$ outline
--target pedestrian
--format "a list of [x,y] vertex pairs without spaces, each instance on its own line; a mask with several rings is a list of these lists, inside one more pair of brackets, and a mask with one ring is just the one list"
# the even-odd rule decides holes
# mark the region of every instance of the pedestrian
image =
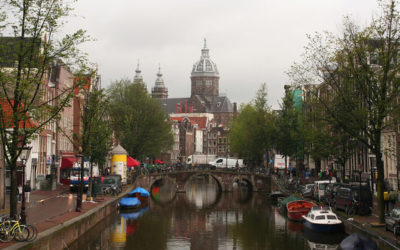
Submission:
[[395,206],[395,204],[397,200],[397,192],[395,192],[392,188],[389,194],[389,197],[391,208],[392,211]]
[[20,183],[18,186],[18,194],[17,199],[18,197],[18,202],[22,201],[21,200],[22,194],[22,186]]
[[27,181],[25,185],[25,201],[28,202],[29,202],[30,194],[31,190],[30,181]]
[[388,214],[389,210],[389,192],[387,191],[384,192],[384,198],[385,210]]

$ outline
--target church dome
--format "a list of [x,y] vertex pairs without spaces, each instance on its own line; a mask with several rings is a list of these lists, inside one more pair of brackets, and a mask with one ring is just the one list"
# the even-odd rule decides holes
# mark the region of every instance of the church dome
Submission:
[[219,73],[217,67],[217,66],[214,62],[210,60],[209,55],[209,50],[206,45],[206,40],[204,40],[204,47],[201,51],[201,55],[200,60],[196,62],[193,66],[191,77],[202,76],[219,77]]

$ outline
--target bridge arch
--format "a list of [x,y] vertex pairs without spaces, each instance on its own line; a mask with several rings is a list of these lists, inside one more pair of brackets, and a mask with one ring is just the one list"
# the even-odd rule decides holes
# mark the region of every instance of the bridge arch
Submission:
[[220,193],[224,191],[225,191],[222,184],[220,177],[217,177],[212,174],[213,173],[207,172],[202,172],[200,173],[196,173],[190,176],[185,182],[183,186],[183,191],[186,191],[187,189],[187,187],[191,181],[192,180],[197,177],[202,176],[209,176],[213,178],[216,182]]
[[[153,200],[159,203],[167,203],[171,202],[176,198],[177,188],[177,184],[175,180],[167,176],[159,176],[155,178],[152,178],[150,183],[149,188],[150,194]],[[172,198],[165,202],[159,201],[157,201],[153,195],[153,187],[167,185],[169,184],[172,188],[173,186],[172,194]]]
[[245,182],[249,188],[249,191],[252,192],[255,187],[254,183],[252,182],[251,178],[248,178],[248,176],[238,176],[233,179],[232,186],[235,182],[236,183],[240,184],[241,182]]

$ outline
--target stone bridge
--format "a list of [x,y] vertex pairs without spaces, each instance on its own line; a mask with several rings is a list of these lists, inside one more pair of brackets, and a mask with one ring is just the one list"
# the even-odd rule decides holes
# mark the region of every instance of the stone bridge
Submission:
[[246,182],[253,192],[270,192],[270,188],[271,182],[269,175],[251,173],[249,172],[237,172],[231,171],[211,170],[197,171],[178,171],[163,173],[155,173],[148,175],[143,175],[137,176],[134,186],[140,186],[150,190],[154,183],[159,180],[166,180],[171,183],[176,184],[176,192],[186,192],[186,186],[193,177],[206,175],[216,180],[221,192],[231,192],[233,188],[234,183],[242,182]]

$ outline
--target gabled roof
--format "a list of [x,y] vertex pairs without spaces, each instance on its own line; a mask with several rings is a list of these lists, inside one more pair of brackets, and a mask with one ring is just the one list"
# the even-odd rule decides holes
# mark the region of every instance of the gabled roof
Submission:
[[[176,107],[178,103],[182,103],[183,106],[185,103],[185,101],[188,101],[189,103],[190,98],[169,98],[167,99],[163,99],[162,102],[163,107],[168,114],[175,113],[176,113]],[[184,110],[184,106],[182,108],[182,110]]]
[[217,96],[215,100],[211,105],[209,112],[213,112],[211,113],[218,112],[233,112],[233,106],[229,99],[225,96]]

